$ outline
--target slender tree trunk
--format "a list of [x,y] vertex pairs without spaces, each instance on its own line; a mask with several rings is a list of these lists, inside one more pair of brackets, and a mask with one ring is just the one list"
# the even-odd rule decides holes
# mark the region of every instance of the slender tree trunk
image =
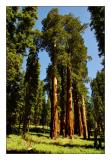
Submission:
[[30,117],[28,113],[27,115],[28,112],[26,111],[24,115],[23,126],[23,134],[24,136],[27,131],[28,131],[29,121],[30,118],[28,117]]
[[78,134],[79,136],[83,136],[83,129],[82,118],[80,106],[79,104],[78,109],[78,117],[79,121]]
[[74,117],[72,109],[72,92],[71,77],[71,71],[69,67],[67,67],[67,100],[66,115],[66,136],[69,135],[71,139],[73,137],[74,133]]
[[62,71],[60,72],[62,72],[61,77],[62,80],[61,81],[62,89],[61,98],[60,102],[61,100],[61,117],[60,130],[60,134],[64,136],[65,136],[65,105],[66,107],[65,102],[65,87],[64,74],[64,70],[62,67]]
[[75,134],[79,134],[77,135],[81,136],[83,135],[83,128],[82,119],[81,110],[78,98],[77,94],[75,94],[74,99],[74,118],[75,126],[74,124],[75,128],[74,127]]
[[79,124],[78,111],[78,107],[77,98],[78,97],[74,96],[74,123],[75,121],[74,128],[74,133],[77,134],[78,134],[78,128]]
[[88,136],[87,125],[86,115],[86,111],[84,98],[82,95],[82,100],[81,113],[82,117],[83,129],[83,134],[85,140]]
[[98,130],[97,122],[95,122],[94,137],[94,147],[97,148],[97,142]]
[[52,98],[51,113],[51,133],[50,134],[51,138],[56,138],[58,136],[59,132],[59,125],[58,110],[58,106],[57,102],[58,104],[57,97],[57,79],[55,75],[53,75],[52,80]]
[[22,120],[22,116],[20,114],[19,119],[19,124],[18,131],[20,134]]

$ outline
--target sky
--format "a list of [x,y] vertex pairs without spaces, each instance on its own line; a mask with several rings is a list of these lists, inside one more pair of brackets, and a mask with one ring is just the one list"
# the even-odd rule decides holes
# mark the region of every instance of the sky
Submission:
[[[89,25],[88,27],[84,33],[83,36],[85,43],[86,48],[87,46],[87,51],[88,55],[92,57],[92,61],[90,61],[87,63],[88,69],[88,74],[91,79],[95,78],[96,76],[97,71],[101,70],[102,66],[101,64],[101,60],[98,55],[98,50],[96,38],[93,30],[92,32]],[[71,13],[80,19],[81,23],[86,23],[90,24],[90,14],[87,9],[87,7],[55,7],[57,6],[52,7],[48,7],[44,6],[46,7],[38,7],[38,19],[36,24],[36,28],[40,30],[42,29],[42,26],[41,21],[45,18],[46,18],[49,11],[53,8],[57,8],[59,9],[59,13],[62,14],[62,15]],[[45,51],[40,51],[39,54],[39,58],[41,66],[40,74],[40,78],[41,80],[45,79],[46,75],[46,70],[50,62],[50,59],[47,52]],[[90,85],[88,84],[87,83],[87,88],[89,88],[89,96],[91,93]],[[25,61],[23,67],[25,68]]]

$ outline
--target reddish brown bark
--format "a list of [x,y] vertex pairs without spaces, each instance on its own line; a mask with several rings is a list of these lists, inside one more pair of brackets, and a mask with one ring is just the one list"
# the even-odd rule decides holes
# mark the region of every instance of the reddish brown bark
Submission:
[[78,106],[78,117],[79,121],[78,134],[79,136],[83,136],[83,127],[82,118],[80,106]]
[[75,128],[74,127],[75,134],[78,134],[79,136],[83,136],[83,128],[82,119],[81,110],[78,98],[77,94],[73,94],[75,95],[74,98],[74,116],[75,114],[74,119],[75,124],[74,126]]
[[65,132],[67,137],[67,135],[71,137],[69,138],[72,138],[74,134],[74,118],[72,108],[72,92],[71,77],[71,71],[69,67],[67,67],[67,99],[66,114],[66,132]]
[[82,99],[80,100],[82,100],[81,113],[82,117],[81,115],[82,119],[83,127],[83,134],[85,140],[88,136],[87,125],[86,115],[86,111],[84,98],[82,95]]
[[51,113],[51,134],[50,132],[51,138],[57,138],[57,137],[59,133],[59,125],[58,112],[58,108],[57,93],[57,79],[55,75],[53,75],[52,82],[52,98]]
[[65,86],[64,73],[64,68],[62,68],[61,73],[61,83],[62,87],[61,98],[61,116],[60,121],[61,119],[60,126],[60,134],[64,136],[65,136],[65,125],[66,121],[65,116],[65,106],[66,108],[65,99]]

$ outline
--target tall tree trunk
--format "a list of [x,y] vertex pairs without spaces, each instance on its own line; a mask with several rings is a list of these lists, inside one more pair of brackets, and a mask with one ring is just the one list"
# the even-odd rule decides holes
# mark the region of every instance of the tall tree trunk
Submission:
[[66,114],[66,136],[69,135],[71,139],[73,137],[74,133],[74,117],[72,109],[72,87],[71,83],[72,85],[71,78],[71,71],[69,67],[67,67],[67,99]]
[[27,86],[26,87],[26,91],[25,95],[26,93],[25,102],[25,107],[23,119],[23,134],[24,136],[28,128],[28,124],[30,119],[31,109],[31,105],[29,103],[29,90]]
[[79,123],[78,130],[78,134],[79,136],[83,136],[83,129],[82,118],[80,106],[79,104],[78,109],[78,115]]
[[82,117],[83,129],[83,134],[85,140],[88,136],[87,125],[86,115],[86,111],[84,98],[82,95],[82,100],[81,113]]
[[74,124],[75,129],[74,127],[75,134],[79,134],[77,135],[81,136],[83,135],[83,128],[82,119],[81,110],[79,102],[77,95],[78,94],[75,94],[74,99],[74,118],[75,126]]
[[77,134],[78,134],[78,128],[79,124],[78,111],[78,107],[77,98],[78,97],[74,96],[74,123],[75,121],[74,126],[74,133]]
[[58,110],[58,106],[57,102],[58,104],[57,97],[57,79],[55,75],[53,75],[52,80],[52,98],[51,113],[51,130],[50,134],[51,138],[56,138],[58,136],[59,132],[59,125]]
[[64,73],[64,68],[62,68],[61,71],[61,83],[62,87],[61,100],[60,99],[61,103],[61,116],[60,129],[60,134],[64,136],[65,136],[65,105],[66,107],[65,100],[65,86]]
[[[26,133],[28,129],[29,119],[29,114],[24,114],[23,127],[23,135],[25,135],[25,133]],[[27,113],[27,112],[28,111],[24,112]]]

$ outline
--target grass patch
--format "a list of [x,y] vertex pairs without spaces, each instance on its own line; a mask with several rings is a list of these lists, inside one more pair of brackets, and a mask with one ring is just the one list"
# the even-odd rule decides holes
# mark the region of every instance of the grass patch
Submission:
[[92,146],[94,146],[94,142],[90,140],[84,140],[80,137],[76,136],[72,139],[60,137],[55,140],[50,138],[48,132],[40,132],[40,133],[33,131],[35,130],[30,130],[32,131],[25,135],[27,136],[26,137],[25,140],[23,139],[21,135],[16,135],[12,134],[7,137],[7,153],[44,153],[48,154],[49,153],[54,154],[58,153],[56,154],[104,154],[104,149],[96,149]]
[[75,135],[73,139],[66,138],[60,137],[55,140],[49,137],[50,129],[46,127],[45,128],[39,127],[35,128],[32,126],[30,126],[29,134],[28,132],[26,135],[24,140],[21,135],[17,134],[11,134],[7,136],[7,153],[35,153],[57,154],[89,154],[104,154],[104,149],[95,149],[94,146],[94,141],[92,140],[85,140],[81,138],[83,137],[79,137]]

